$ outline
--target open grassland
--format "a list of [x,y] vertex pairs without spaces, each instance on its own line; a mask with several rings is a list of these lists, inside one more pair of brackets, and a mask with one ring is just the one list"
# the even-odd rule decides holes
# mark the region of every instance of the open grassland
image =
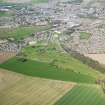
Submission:
[[23,38],[35,32],[43,31],[48,29],[51,27],[49,26],[27,26],[29,27],[24,27],[10,28],[0,28],[0,38],[9,38],[10,37],[11,38],[12,37],[18,40]]
[[8,60],[16,55],[16,53],[7,53],[3,52],[2,54],[0,51],[0,64]]
[[[23,77],[19,75],[16,73],[5,70],[0,68],[0,91],[2,91],[4,89],[8,89],[9,87],[17,82],[23,78]],[[1,103],[0,105],[2,105]]]
[[19,81],[15,83],[15,84],[8,88],[3,90],[4,91],[0,91],[0,105],[52,105],[57,101],[64,95],[73,88],[75,84],[74,83],[58,81],[54,80],[50,80],[38,78],[34,78],[26,76],[22,76],[25,78],[23,78]]
[[[57,52],[57,51],[53,46],[49,44],[47,47],[44,47],[39,45],[35,47],[29,46],[24,49],[23,50],[21,55],[12,59],[9,60],[0,65],[0,67],[8,70],[20,73],[31,76],[41,77],[44,78],[48,78],[57,80],[70,81],[81,83],[95,83],[97,79],[102,79],[105,77],[101,73],[96,71],[88,66],[82,63],[78,60],[75,59],[71,56],[65,53],[63,53]],[[25,61],[23,60],[26,59]]]
[[73,58],[73,57],[66,53],[57,52],[54,46],[50,44],[46,47],[45,47],[41,45],[35,46],[35,48],[33,48],[29,46],[24,49],[23,49],[22,53],[27,56],[24,56],[28,59],[37,61],[46,62],[56,66],[60,69],[67,69],[75,72],[80,74],[87,75],[97,78],[101,78],[102,76],[102,74],[101,73],[96,71],[88,66],[84,64],[78,60]]
[[92,86],[85,85],[87,86],[79,85],[77,86],[70,91],[65,95],[57,102],[53,105],[105,105],[105,96],[100,87],[98,86],[94,86],[90,85]]
[[80,32],[80,38],[81,40],[85,39],[88,40],[90,38],[91,34],[86,32]]
[[8,16],[12,16],[14,14],[7,12],[0,12],[0,17]]
[[85,83],[95,83],[96,78],[92,76],[88,75],[80,74],[82,73],[75,72],[72,70],[67,70],[61,69],[53,65],[48,63],[40,62],[29,60],[28,60],[24,62],[22,61],[18,58],[14,58],[0,65],[0,67],[8,70],[20,73],[31,76],[41,77],[44,78],[48,78],[57,80],[70,81]]

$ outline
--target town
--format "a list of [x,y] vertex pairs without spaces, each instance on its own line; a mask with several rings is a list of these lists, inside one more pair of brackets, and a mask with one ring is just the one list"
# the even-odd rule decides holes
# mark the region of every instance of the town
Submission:
[[[57,32],[61,34],[58,37],[59,43],[63,44],[68,48],[72,50],[76,51],[83,54],[97,54],[104,53],[105,51],[105,42],[104,44],[105,38],[104,34],[105,32],[104,28],[105,18],[105,12],[104,8],[94,8],[96,7],[87,8],[82,6],[81,3],[73,2],[68,2],[70,1],[65,2],[61,2],[59,1],[55,3],[56,2],[52,1],[49,0],[48,6],[41,6],[23,5],[19,5],[21,6],[15,5],[1,5],[0,8],[0,12],[3,13],[7,14],[8,12],[8,15],[0,17],[0,30],[4,29],[4,28],[8,29],[15,28],[23,26],[45,26],[50,25],[50,29],[42,31],[43,32],[31,33],[26,37],[23,39],[23,43],[14,43],[14,37],[10,37],[6,38],[3,36],[0,37],[0,52],[5,51],[14,52],[18,52],[23,46],[28,44],[29,43],[34,41],[36,42],[37,40],[35,36],[36,36],[42,40],[44,39],[49,40],[49,38],[50,38],[54,37],[54,33]],[[13,42],[12,43],[10,39],[12,39]],[[32,33],[33,35],[34,38],[32,38]],[[30,40],[30,41],[28,40],[29,38]]]

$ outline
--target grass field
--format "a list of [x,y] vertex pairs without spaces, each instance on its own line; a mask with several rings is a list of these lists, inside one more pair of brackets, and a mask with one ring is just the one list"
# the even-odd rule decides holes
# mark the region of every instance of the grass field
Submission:
[[20,60],[21,57],[16,57],[7,61],[0,65],[0,67],[8,70],[20,73],[27,75],[40,77],[44,78],[48,78],[57,80],[70,81],[81,83],[95,83],[96,80],[104,78],[104,74],[103,76],[100,72],[98,72],[86,65],[82,63],[78,60],[75,59],[71,56],[65,53],[57,52],[57,51],[52,44],[49,44],[49,45],[45,47],[46,46],[40,45],[39,44],[34,48],[31,46],[29,46],[23,49],[22,52],[24,56],[22,57],[28,60],[24,62]]
[[0,17],[8,16],[12,16],[12,13],[4,12],[0,12]]
[[[38,78],[34,77],[30,77],[16,73],[2,69],[0,69],[0,105],[105,105],[105,96],[100,86],[97,85],[77,84],[70,82],[66,82],[54,80]],[[2,79],[2,83],[1,81]]]
[[90,38],[91,34],[86,32],[80,32],[80,38],[81,40],[85,39],[88,40]]
[[23,38],[33,33],[33,32],[37,32],[46,30],[50,28],[50,26],[30,26],[28,27],[24,27],[10,28],[0,28],[0,38],[5,38],[12,37],[18,40]]
[[[105,96],[100,86],[95,84],[96,79],[100,79],[102,77],[103,79],[103,75],[99,72],[97,72],[93,69],[75,59],[71,56],[65,53],[58,52],[53,44],[50,44],[46,46],[41,45],[39,42],[35,47],[29,46],[23,49],[22,51],[23,55],[18,56],[11,59],[1,64],[0,63],[0,67],[5,69],[9,71],[6,72],[10,72],[13,71],[14,75],[16,74],[20,75],[20,80],[16,81],[14,77],[8,81],[7,81],[8,75],[4,75],[3,77],[5,77],[7,82],[5,83],[2,78],[1,80],[1,87],[3,83],[7,84],[7,88],[2,89],[2,91],[0,91],[0,105],[105,105]],[[28,59],[25,61],[23,61],[23,58]],[[14,84],[9,85],[9,83],[13,83]],[[58,81],[58,80],[62,80],[63,81]],[[77,83],[72,83],[72,82],[76,82]],[[2,77],[2,73],[0,77]]]
[[79,85],[75,87],[65,95],[58,101],[53,105],[105,105],[105,96],[100,87],[98,86],[94,86],[90,85],[92,86],[85,85],[87,86],[81,85]]
[[89,75],[85,75],[75,72],[71,70],[67,70],[59,69],[58,67],[51,65],[47,63],[40,62],[28,60],[29,61],[23,62],[16,59],[18,58],[14,58],[0,65],[0,67],[8,70],[20,73],[31,76],[35,76],[40,77],[53,79],[57,80],[70,81],[85,83],[95,83],[96,78],[93,77]]
[[[74,83],[62,82],[63,81],[50,80],[38,78],[34,78],[26,76],[20,75],[21,79],[22,78],[19,82],[18,80],[15,84],[13,84],[9,87],[0,91],[0,105],[52,105],[58,100],[65,94],[73,88],[75,84]],[[14,76],[16,75],[18,74],[14,74]],[[10,84],[10,81],[9,82]]]
[[82,74],[91,76],[96,78],[100,77],[99,78],[102,76],[100,72],[98,72],[86,65],[82,63],[78,60],[74,59],[73,57],[66,53],[65,55],[65,53],[57,52],[54,46],[50,44],[46,47],[45,47],[41,45],[41,46],[39,45],[34,48],[33,48],[29,46],[24,49],[23,49],[22,53],[25,54],[27,59],[38,61],[44,62],[51,63],[61,69],[66,69],[74,71],[74,72]]
[[[105,96],[103,92],[101,87],[99,85],[95,85],[96,80],[104,78],[104,75],[99,72],[98,72],[86,65],[75,59],[67,53],[61,52],[58,51],[53,43],[49,43],[47,46],[42,44],[44,43],[43,42],[39,42],[34,46],[28,46],[21,51],[20,55],[9,60],[1,64],[0,63],[0,68],[1,68],[8,70],[7,72],[9,72],[13,71],[14,75],[13,77],[9,77],[8,74],[3,76],[1,72],[0,77],[0,84],[2,88],[3,84],[2,86],[3,82],[5,84],[3,88],[1,89],[0,94],[0,105],[105,105]],[[14,76],[17,75],[16,79],[15,80]],[[19,80],[17,78],[18,76]],[[60,80],[62,81],[57,81]]]

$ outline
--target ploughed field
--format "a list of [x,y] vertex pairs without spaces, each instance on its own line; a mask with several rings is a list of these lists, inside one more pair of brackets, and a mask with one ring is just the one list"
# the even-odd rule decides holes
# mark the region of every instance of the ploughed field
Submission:
[[102,91],[100,87],[99,86],[91,85],[92,86],[86,85],[80,85],[76,86],[62,97],[59,101],[58,101],[53,105],[105,105],[105,96]]
[[[6,69],[8,73],[14,73],[14,75],[17,75],[22,78],[11,85],[10,82],[7,83],[10,84],[7,88],[2,89],[2,91],[0,91],[0,105],[105,105],[105,96],[101,86],[95,84],[97,79],[104,79],[104,75],[88,66],[84,64],[80,61],[74,58],[70,55],[55,49],[58,48],[58,47],[50,43],[47,45],[42,44],[38,43],[38,45],[32,46],[28,46],[22,50],[20,54],[19,55],[8,60],[0,64],[0,68]],[[15,79],[13,76],[14,80],[12,81],[15,81]]]
[[[79,84],[71,82],[60,81],[56,80],[46,79],[34,77],[31,77],[23,75],[9,71],[2,69],[0,69],[0,80],[1,78],[1,74],[3,75],[2,77],[2,81],[4,82],[0,82],[1,86],[3,85],[1,84],[8,84],[3,86],[0,90],[0,105],[104,105],[105,103],[105,96],[100,86],[96,85],[83,84]],[[3,81],[3,77],[4,79],[6,81]]]
[[[74,87],[76,85],[73,83],[60,81],[54,80],[52,80],[37,78],[36,77],[34,78],[22,75],[19,74],[1,70],[0,73],[2,72],[2,76],[3,74],[5,78],[5,81],[10,85],[8,86],[7,86],[1,90],[0,91],[0,105],[52,105],[64,95]],[[11,78],[11,83],[10,80],[9,82],[8,77],[12,77]],[[15,83],[13,83],[11,84],[12,81],[13,82]],[[2,82],[1,86],[3,84]],[[1,79],[1,75],[0,77]],[[18,81],[17,79],[18,77]],[[15,75],[12,75],[13,74]]]
[[0,67],[0,92],[5,89],[8,89],[11,85],[15,84],[15,83],[23,78],[23,77],[16,73],[9,71],[8,71],[4,69],[1,69]]

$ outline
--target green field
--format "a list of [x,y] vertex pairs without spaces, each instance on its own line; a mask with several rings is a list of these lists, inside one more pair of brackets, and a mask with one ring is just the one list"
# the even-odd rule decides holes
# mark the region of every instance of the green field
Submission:
[[[18,57],[13,58],[2,64],[0,66],[2,68],[16,72],[18,72],[27,75],[31,76],[35,76],[40,77],[53,79],[57,80],[70,81],[81,83],[95,83],[96,80],[105,77],[101,73],[96,71],[88,66],[84,64],[78,60],[74,59],[73,57],[66,53],[62,53],[57,51],[53,44],[49,43],[47,46],[41,45],[41,42],[37,44],[35,47],[29,46],[23,49],[20,55],[18,55]],[[24,57],[28,61],[22,61]]]
[[11,38],[12,37],[18,40],[30,35],[35,32],[43,31],[46,30],[50,28],[50,26],[27,26],[29,27],[24,27],[10,28],[0,28],[0,38]]
[[8,16],[6,17],[11,16],[12,16],[12,14],[7,12],[0,12],[0,17],[3,17]]
[[65,95],[58,101],[53,105],[105,105],[105,96],[102,91],[100,87],[98,86],[91,86],[85,85],[87,86],[85,86],[81,85],[77,86],[70,91]]
[[47,0],[32,0],[33,3],[47,3],[49,1]]
[[62,53],[57,51],[55,47],[56,46],[52,44],[48,44],[48,46],[44,47],[46,46],[40,45],[36,45],[35,48],[33,48],[30,46],[27,47],[22,50],[23,56],[24,54],[26,58],[32,60],[45,62],[50,63],[53,65],[54,65],[61,69],[66,69],[71,70],[77,73],[84,74],[82,75],[87,75],[97,78],[101,78],[102,76],[102,74],[101,73],[96,71],[88,66],[84,64],[78,60],[73,58],[73,57],[66,53]]
[[88,40],[90,38],[91,34],[86,32],[80,32],[80,38],[81,40],[85,39]]
[[[9,71],[20,73],[19,75],[24,74],[24,78],[19,81],[9,88],[4,90],[5,91],[1,91],[0,96],[0,104],[3,105],[9,105],[13,104],[14,105],[16,102],[16,105],[26,105],[30,104],[35,105],[82,105],[105,105],[105,96],[103,92],[101,87],[99,85],[95,85],[95,81],[104,77],[101,73],[96,71],[88,66],[73,58],[73,57],[66,53],[57,51],[57,50],[54,44],[49,43],[48,45],[43,45],[44,41],[38,43],[34,46],[28,46],[21,51],[20,55],[7,61],[0,65],[0,68],[3,68]],[[66,85],[65,83],[70,83],[71,85],[71,82],[75,82],[73,87],[71,90],[70,85]],[[63,84],[59,81],[55,83],[54,80],[68,81],[69,82],[64,82]],[[48,79],[46,82],[42,79]],[[35,80],[36,77],[41,78]],[[26,59],[25,61],[23,60]]]
[[95,78],[88,75],[84,75],[79,73],[77,73],[71,70],[66,70],[60,69],[57,67],[47,63],[40,62],[28,60],[29,61],[23,62],[21,61],[16,58],[14,58],[0,65],[0,67],[8,70],[20,73],[31,76],[41,77],[44,78],[48,78],[57,80],[70,81],[85,83],[95,83]]

